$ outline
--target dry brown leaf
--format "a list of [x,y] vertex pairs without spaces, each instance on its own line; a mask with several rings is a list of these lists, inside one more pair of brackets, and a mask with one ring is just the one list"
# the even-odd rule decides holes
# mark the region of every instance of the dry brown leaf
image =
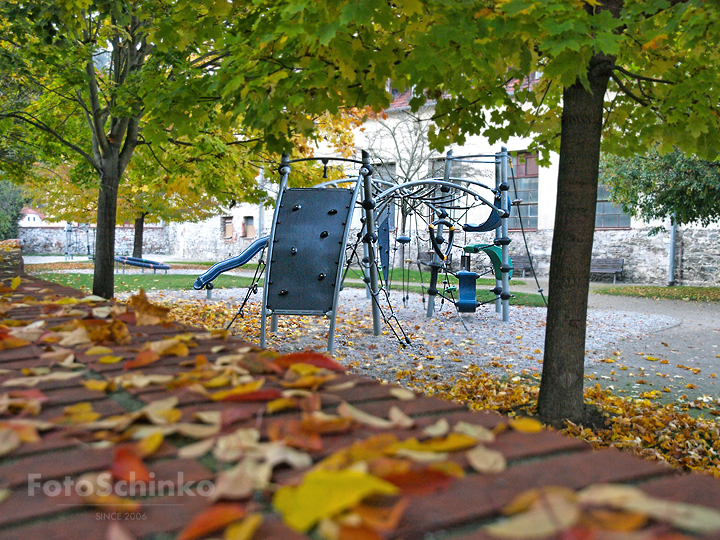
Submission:
[[400,387],[392,387],[389,391],[390,395],[400,400],[413,400],[416,398],[416,394],[410,390]]
[[490,443],[495,441],[495,434],[488,429],[482,426],[461,421],[455,424],[453,428],[454,432],[470,436],[480,442]]
[[0,428],[0,456],[6,455],[13,451],[21,445],[21,440],[19,435],[12,429],[5,427]]
[[449,422],[445,418],[441,418],[435,423],[425,427],[422,432],[423,435],[429,437],[441,437],[446,435],[449,431],[450,427]]
[[551,492],[540,496],[527,511],[513,515],[486,526],[482,528],[492,536],[517,540],[529,540],[540,539],[557,535],[570,528],[578,522],[581,515],[580,508],[577,502],[568,498],[563,494]]

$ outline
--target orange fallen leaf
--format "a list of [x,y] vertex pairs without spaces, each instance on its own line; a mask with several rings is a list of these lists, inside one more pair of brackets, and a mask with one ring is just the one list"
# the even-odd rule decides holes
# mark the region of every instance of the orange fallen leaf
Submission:
[[160,354],[152,350],[148,349],[145,349],[140,351],[134,360],[129,360],[123,365],[123,369],[130,369],[144,366],[155,362],[161,358]]
[[302,351],[279,356],[272,361],[282,368],[286,368],[295,363],[303,363],[312,365],[321,368],[325,368],[334,371],[341,372],[345,372],[345,367],[335,361],[327,356],[313,351]]
[[508,423],[514,430],[519,431],[525,433],[536,433],[542,431],[543,425],[540,421],[532,418],[526,417],[518,417],[514,418],[510,418]]
[[243,519],[246,515],[246,511],[244,507],[238,504],[230,503],[218,503],[208,508],[195,516],[192,520],[181,532],[176,540],[194,540],[225,527],[234,522]]
[[133,446],[124,445],[116,448],[110,470],[113,477],[117,480],[123,480],[129,482],[139,481],[140,482],[149,482],[151,479],[149,472],[142,460]]

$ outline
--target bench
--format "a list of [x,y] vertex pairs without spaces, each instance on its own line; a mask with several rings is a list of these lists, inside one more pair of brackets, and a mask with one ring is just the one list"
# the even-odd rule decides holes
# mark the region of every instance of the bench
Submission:
[[612,274],[613,278],[613,283],[616,283],[617,278],[623,279],[623,275],[624,259],[594,258],[591,261],[591,278],[592,280],[593,274],[606,275]]
[[511,253],[510,257],[514,271],[515,278],[517,276],[517,272],[522,271],[522,276],[524,279],[526,271],[531,273],[532,276],[534,273],[534,269],[530,258],[526,255],[512,255]]

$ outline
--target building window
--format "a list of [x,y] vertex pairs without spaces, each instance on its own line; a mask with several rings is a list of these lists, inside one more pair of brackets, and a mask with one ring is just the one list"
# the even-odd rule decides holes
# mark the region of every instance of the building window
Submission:
[[522,201],[519,206],[514,206],[508,221],[508,229],[513,230],[521,230],[520,215],[522,219],[522,227],[526,229],[537,229],[538,225],[538,176],[537,153],[518,152],[516,156],[511,156],[514,172],[514,179],[511,172],[509,176],[510,189],[509,194],[511,201],[517,199]]
[[599,183],[596,208],[595,228],[599,229],[626,228],[630,228],[630,216],[624,213],[621,206],[614,203],[610,200],[610,190],[604,185]]
[[242,223],[241,236],[244,237],[255,237],[255,233],[254,220],[253,216],[245,216]]
[[224,239],[229,240],[233,238],[234,231],[233,226],[233,216],[223,216],[221,219],[221,232]]

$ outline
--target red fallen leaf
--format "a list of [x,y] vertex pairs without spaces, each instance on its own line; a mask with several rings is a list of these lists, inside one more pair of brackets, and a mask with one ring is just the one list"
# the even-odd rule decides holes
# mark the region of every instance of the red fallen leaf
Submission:
[[322,451],[322,441],[319,434],[314,432],[309,432],[302,429],[301,422],[297,420],[279,420],[272,423],[268,426],[268,438],[273,442],[278,442],[282,441],[285,445],[304,450],[311,451]]
[[176,540],[194,540],[196,539],[223,528],[229,524],[244,518],[246,514],[246,510],[243,506],[232,503],[218,503],[208,508],[195,516],[192,520],[181,532]]
[[273,360],[274,363],[285,369],[296,363],[303,363],[312,365],[317,367],[339,372],[345,372],[345,367],[329,357],[313,351],[303,351],[286,354],[278,357]]
[[135,359],[125,362],[123,369],[128,369],[140,367],[154,363],[162,357],[158,353],[150,349],[140,350]]
[[128,312],[117,315],[118,319],[127,324],[134,325],[136,325],[136,317],[134,312]]
[[233,402],[270,401],[282,397],[282,392],[277,389],[263,389],[242,394],[232,394],[218,401]]
[[129,482],[139,481],[140,482],[149,482],[151,479],[149,472],[142,460],[133,446],[120,446],[115,449],[114,458],[110,470],[113,477],[117,480],[123,480]]
[[402,494],[413,495],[423,495],[447,488],[454,478],[440,471],[428,468],[419,470],[413,469],[402,472],[394,472],[382,477],[385,480],[397,486],[401,490]]
[[304,414],[301,423],[301,429],[306,432],[321,434],[333,434],[346,433],[352,429],[354,422],[352,419],[343,417],[332,417],[328,418],[320,417],[309,414]]
[[21,390],[10,390],[7,397],[14,398],[37,399],[37,400],[44,401],[49,398],[40,390],[36,388]]

